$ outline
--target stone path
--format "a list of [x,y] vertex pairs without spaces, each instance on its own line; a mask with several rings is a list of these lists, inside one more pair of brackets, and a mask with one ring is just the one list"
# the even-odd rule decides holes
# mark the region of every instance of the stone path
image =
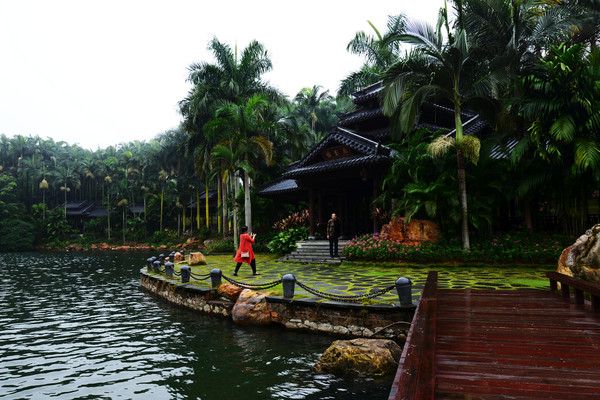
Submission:
[[[501,266],[489,268],[476,266],[403,266],[395,264],[345,263],[337,265],[288,263],[280,262],[275,256],[267,254],[257,254],[256,259],[259,276],[253,276],[249,265],[243,264],[235,280],[249,284],[266,283],[281,279],[284,274],[291,273],[300,282],[319,291],[342,295],[357,295],[383,289],[395,283],[396,279],[403,276],[409,278],[413,283],[413,301],[418,300],[429,270],[439,270],[439,288],[460,289],[470,288],[478,289],[550,288],[544,273],[555,268],[547,266],[525,267],[517,267]],[[192,268],[193,274],[207,274],[214,268],[219,268],[225,276],[232,277],[235,266],[232,256],[222,255],[208,255],[208,266],[197,266]],[[395,303],[399,301],[395,289],[378,298],[376,302]],[[314,297],[296,285],[296,295],[300,297]],[[199,281],[197,285],[209,287],[211,281]]]

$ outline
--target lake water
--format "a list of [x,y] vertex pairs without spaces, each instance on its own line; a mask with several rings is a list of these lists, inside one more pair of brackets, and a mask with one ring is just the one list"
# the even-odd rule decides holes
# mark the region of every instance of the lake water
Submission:
[[393,376],[383,379],[346,379],[311,373],[311,367],[336,337],[297,332],[276,328],[238,327],[229,320],[177,308],[159,300],[140,288],[139,271],[144,264],[148,254],[80,253],[0,253],[1,278],[0,285],[0,399],[248,399],[387,399]]

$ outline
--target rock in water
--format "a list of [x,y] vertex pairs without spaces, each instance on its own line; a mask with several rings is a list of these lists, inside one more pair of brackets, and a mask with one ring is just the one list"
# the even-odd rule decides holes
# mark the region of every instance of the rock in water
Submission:
[[205,256],[200,252],[194,252],[189,254],[189,265],[206,265],[207,263]]
[[579,237],[575,243],[563,250],[558,263],[558,272],[584,280],[598,284],[600,284],[600,224],[596,224],[583,235]]
[[401,349],[394,341],[382,339],[371,339],[359,338],[351,340],[339,340],[334,342],[325,352],[314,366],[313,369],[315,373],[329,373],[345,375],[381,375],[394,374],[397,370],[402,351]]
[[381,230],[381,235],[389,235],[390,239],[411,245],[417,245],[421,243],[429,241],[433,242],[437,242],[439,237],[440,231],[438,225],[431,221],[423,220],[411,219],[410,225],[406,223],[404,218],[393,217],[389,224],[383,226]]
[[232,310],[232,318],[233,322],[242,325],[267,325],[271,323],[271,315],[269,307],[266,300],[266,294],[253,291],[248,289],[244,289],[239,296]]

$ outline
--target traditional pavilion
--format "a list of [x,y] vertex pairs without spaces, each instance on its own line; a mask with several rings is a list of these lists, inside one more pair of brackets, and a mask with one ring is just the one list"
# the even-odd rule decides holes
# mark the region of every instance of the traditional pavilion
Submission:
[[[301,201],[307,201],[309,205],[310,223],[310,236],[324,235],[326,224],[332,213],[336,213],[341,222],[342,237],[349,238],[360,234],[377,232],[380,228],[377,221],[373,216],[373,202],[379,195],[383,179],[392,161],[393,151],[385,145],[390,144],[389,120],[383,113],[379,103],[379,97],[383,84],[378,83],[353,94],[357,109],[342,116],[338,125],[302,159],[290,165],[280,178],[264,186],[259,192],[261,196],[274,199],[276,203],[297,203]],[[426,128],[449,131],[454,128],[454,109],[436,104],[424,104],[417,121],[417,128]],[[485,130],[489,130],[488,124],[476,114],[464,112],[463,117],[465,133],[478,135]]]

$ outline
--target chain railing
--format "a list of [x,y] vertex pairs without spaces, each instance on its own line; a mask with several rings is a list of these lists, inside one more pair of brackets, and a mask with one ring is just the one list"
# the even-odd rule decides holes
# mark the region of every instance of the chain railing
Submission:
[[387,293],[396,288],[396,285],[391,285],[383,289],[368,293],[361,294],[357,295],[340,295],[329,293],[324,292],[310,287],[306,285],[299,281],[295,281],[297,285],[308,292],[318,297],[343,302],[361,302],[365,300],[373,299]]
[[266,290],[282,284],[283,288],[283,298],[293,299],[294,295],[295,284],[302,289],[311,294],[318,297],[335,301],[352,303],[361,302],[379,297],[395,289],[397,290],[398,297],[401,305],[412,305],[412,283],[409,278],[402,277],[397,279],[395,284],[379,290],[374,290],[370,292],[356,295],[341,295],[322,291],[311,287],[299,281],[291,274],[285,274],[281,279],[265,283],[248,283],[239,281],[222,274],[221,269],[213,269],[210,273],[204,274],[196,274],[191,272],[191,267],[185,265],[181,266],[179,271],[174,270],[174,264],[170,262],[164,263],[164,268],[161,264],[161,262],[155,259],[148,259],[148,271],[163,273],[168,276],[174,276],[181,277],[182,283],[188,283],[191,278],[200,281],[211,279],[211,286],[215,289],[219,287],[222,279],[230,283],[243,289],[258,290]]
[[191,278],[192,278],[198,281],[203,281],[205,280],[210,279],[211,275],[210,273],[206,274],[196,274],[192,272],[190,274]]
[[264,290],[272,288],[282,283],[283,282],[281,279],[267,283],[261,284],[250,284],[242,282],[237,281],[225,275],[221,275],[223,279],[227,281],[232,284],[241,288],[253,290]]

